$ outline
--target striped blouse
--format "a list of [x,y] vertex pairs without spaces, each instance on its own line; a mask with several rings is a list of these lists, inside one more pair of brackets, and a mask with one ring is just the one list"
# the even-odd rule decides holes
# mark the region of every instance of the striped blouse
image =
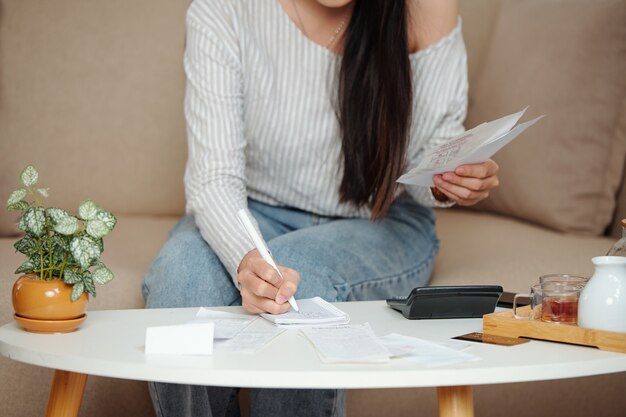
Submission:
[[[197,227],[235,280],[238,263],[253,246],[237,220],[236,211],[247,206],[247,197],[269,204],[291,207],[326,216],[369,217],[370,209],[339,202],[338,190],[342,174],[341,145],[333,102],[336,96],[335,76],[339,58],[328,50],[305,37],[276,0],[194,0],[187,13],[187,33],[184,63],[186,78],[185,112],[188,137],[188,158],[184,180],[188,214],[194,215]],[[467,106],[467,76],[466,53],[459,20],[457,27],[437,43],[410,55],[413,78],[414,97],[407,170],[413,168],[425,151],[462,132]],[[433,197],[428,187],[404,186],[405,190],[419,203],[429,206],[442,206]]]

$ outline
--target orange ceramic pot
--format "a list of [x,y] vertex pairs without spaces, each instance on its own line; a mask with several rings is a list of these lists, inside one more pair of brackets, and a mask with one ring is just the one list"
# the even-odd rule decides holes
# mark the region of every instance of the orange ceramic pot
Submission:
[[64,283],[62,280],[58,279],[47,281],[35,279],[28,275],[23,275],[14,283],[12,294],[12,301],[16,315],[23,318],[35,320],[45,320],[49,321],[58,320],[72,320],[84,316],[87,308],[88,296],[86,292],[75,302],[71,301],[72,286]]

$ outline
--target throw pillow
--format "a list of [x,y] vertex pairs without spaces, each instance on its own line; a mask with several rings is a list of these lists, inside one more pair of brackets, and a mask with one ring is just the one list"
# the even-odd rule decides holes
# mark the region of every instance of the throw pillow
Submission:
[[626,151],[626,139],[617,133],[626,94],[626,0],[524,0],[503,0],[488,52],[476,84],[470,88],[470,105],[467,123],[468,128],[530,106],[524,120],[544,113],[546,117],[493,157],[500,166],[500,187],[492,192],[490,197],[476,207],[482,210],[509,215],[564,232],[599,235],[609,226],[615,210],[615,195],[620,184]]

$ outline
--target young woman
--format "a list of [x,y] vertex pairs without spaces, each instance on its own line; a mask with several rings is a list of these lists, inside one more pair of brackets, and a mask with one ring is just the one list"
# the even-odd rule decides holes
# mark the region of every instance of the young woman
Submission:
[[[144,280],[143,290],[147,308],[196,306],[241,305],[250,313],[288,311],[287,299],[319,296],[329,301],[384,299],[427,284],[438,248],[432,207],[476,204],[498,185],[497,166],[493,161],[463,166],[433,178],[435,187],[399,186],[395,179],[418,163],[423,153],[462,132],[467,105],[466,55],[455,0],[195,0],[188,11],[185,63],[187,86],[185,105],[189,151],[185,180],[188,216],[177,224]],[[151,392],[158,416],[237,415],[236,389],[151,383]],[[343,415],[345,393],[340,390],[250,390],[253,416],[299,415]],[[239,224],[236,212],[247,208],[269,246],[284,278],[264,262]]]

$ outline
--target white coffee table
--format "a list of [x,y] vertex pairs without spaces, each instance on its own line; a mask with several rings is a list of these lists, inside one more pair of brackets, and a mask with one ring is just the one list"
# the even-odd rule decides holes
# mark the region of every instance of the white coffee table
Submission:
[[[294,330],[282,334],[256,354],[216,353],[211,356],[145,356],[144,351],[145,328],[149,326],[189,322],[198,309],[162,309],[157,310],[133,310],[91,311],[80,330],[69,334],[44,335],[25,332],[12,322],[0,328],[0,354],[21,362],[56,369],[48,403],[47,416],[77,416],[88,374],[117,378],[203,385],[274,388],[371,388],[438,387],[440,416],[473,416],[472,385],[505,383],[568,378],[622,372],[626,371],[626,354],[612,353],[584,347],[535,341],[511,347],[472,343],[467,351],[481,357],[481,361],[429,369],[404,360],[396,359],[387,364],[329,365],[320,362],[312,345]],[[436,341],[446,341],[455,336],[481,330],[483,322],[479,319],[435,320],[410,321],[388,308],[383,301],[337,303],[336,306],[350,314],[353,323],[369,322],[376,334],[383,335],[393,332]],[[257,320],[252,326],[271,326],[263,320]],[[221,308],[231,312],[243,312],[239,307]]]

